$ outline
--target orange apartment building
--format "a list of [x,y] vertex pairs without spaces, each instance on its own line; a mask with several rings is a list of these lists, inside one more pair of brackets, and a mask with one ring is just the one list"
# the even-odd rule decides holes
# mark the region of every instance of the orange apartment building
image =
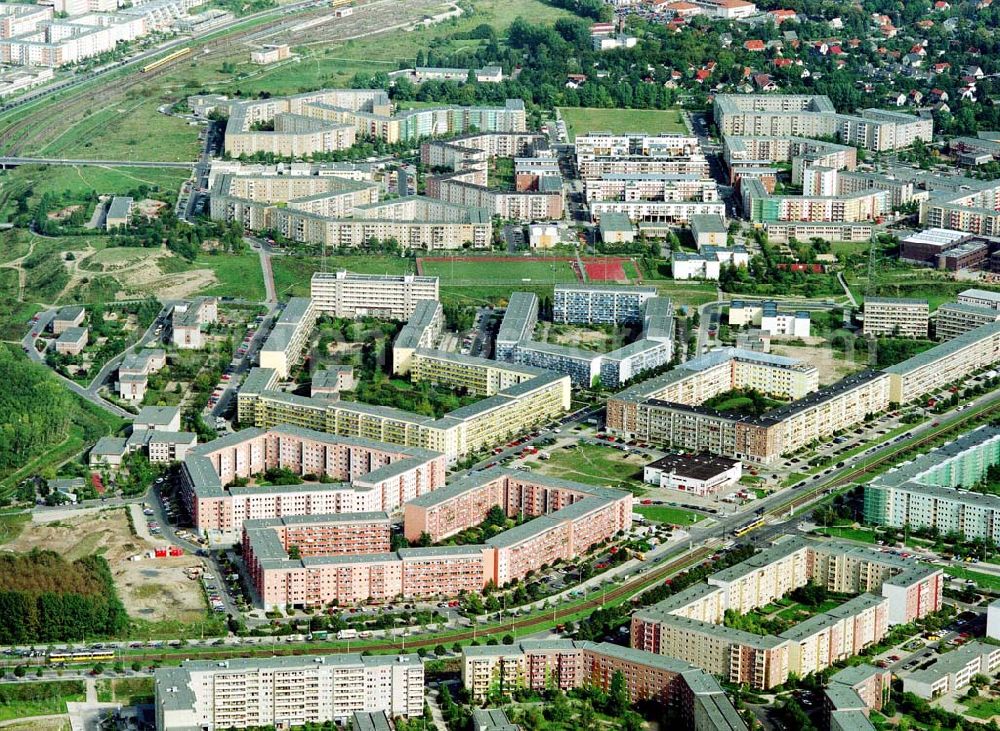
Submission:
[[[251,521],[244,524],[243,542],[248,571],[266,607],[287,605],[318,606],[335,601],[342,605],[365,601],[390,601],[400,598],[452,597],[464,592],[480,592],[488,582],[501,586],[560,559],[568,559],[586,552],[591,546],[631,528],[632,494],[502,469],[493,469],[470,477],[443,489],[443,506],[463,506],[461,522],[447,521],[448,535],[481,522],[489,508],[499,504],[509,515],[522,515],[534,518],[477,545],[408,548],[387,554],[387,542],[361,539],[349,545],[360,551],[369,546],[367,554],[338,550],[338,541],[353,540],[353,534],[323,525],[327,516],[318,516],[311,520],[295,519],[297,545],[318,545],[328,535],[333,551],[299,551],[298,558],[289,557],[288,528],[279,521]],[[425,495],[407,504],[422,503],[417,513],[407,512],[405,520],[420,518],[415,534],[418,538],[426,527],[440,524],[432,519],[441,511]],[[331,522],[343,523],[352,516],[328,516]],[[382,526],[381,518],[368,517],[369,524]],[[467,496],[479,493],[479,500],[466,500]]]
[[716,679],[705,671],[681,660],[608,643],[579,642],[570,640],[527,640],[510,646],[470,646],[463,648],[462,681],[476,703],[495,693],[507,694],[520,689],[544,691],[555,685],[563,691],[588,685],[607,691],[615,674],[622,673],[631,703],[654,702],[669,708],[680,727],[701,730],[724,728],[733,731],[747,728]]

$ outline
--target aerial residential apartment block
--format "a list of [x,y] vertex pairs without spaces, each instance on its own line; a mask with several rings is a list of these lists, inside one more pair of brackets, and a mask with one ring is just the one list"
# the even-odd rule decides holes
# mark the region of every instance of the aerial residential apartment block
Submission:
[[[785,682],[791,672],[801,677],[824,669],[837,661],[859,654],[864,648],[880,640],[892,625],[907,623],[941,609],[943,571],[864,547],[834,541],[814,542],[794,537],[767,549],[745,561],[709,576],[705,584],[695,585],[651,607],[637,611],[632,618],[631,643],[634,648],[674,657],[694,664],[733,683],[745,683],[762,691]],[[834,592],[858,594],[853,599],[804,621],[780,635],[759,635],[723,626],[723,618],[727,609],[742,614],[771,602],[810,582],[817,582]]]
[[556,687],[564,691],[590,686],[607,692],[616,673],[624,679],[630,702],[637,704],[654,702],[669,710],[679,727],[699,731],[745,731],[747,726],[715,678],[695,665],[668,657],[608,643],[595,643],[556,639],[552,640],[523,640],[513,645],[463,647],[462,683],[475,702],[483,701],[493,689],[501,687],[507,692],[525,689],[540,692]]
[[942,533],[957,532],[972,538],[976,537],[994,540],[1000,537],[1000,497],[962,490],[980,481],[990,466],[1000,462],[1000,429],[983,426],[875,478],[865,488],[865,518],[870,524],[938,528]]
[[994,323],[1000,320],[1000,311],[992,307],[987,307],[959,302],[942,304],[935,312],[934,317],[935,329],[935,335],[938,340],[950,340],[983,325]]
[[859,115],[838,114],[829,98],[825,96],[772,94],[719,94],[714,99],[714,118],[723,135],[762,136],[835,137],[842,144],[860,147],[875,152],[902,149],[919,140],[930,142],[933,137],[933,121],[900,112],[864,108]]
[[272,726],[291,727],[335,721],[342,722],[359,712],[385,712],[391,716],[420,717],[424,706],[424,666],[418,655],[343,655],[238,659],[219,661],[185,661],[179,667],[161,668],[154,673],[156,728],[160,731],[218,731]]
[[234,166],[228,163],[214,163],[209,185],[212,191],[210,212],[213,220],[240,221],[247,230],[275,230],[291,240],[333,247],[358,247],[374,240],[396,239],[404,248],[455,249],[468,245],[478,248],[489,246],[492,235],[492,223],[488,210],[411,194],[385,201],[380,201],[380,187],[353,166],[340,169],[318,166],[302,169],[293,165],[290,173],[278,173],[252,166]]
[[926,338],[928,334],[929,312],[929,301],[922,299],[900,298],[866,297],[864,303],[864,311],[863,334],[871,337],[888,336],[918,338]]
[[413,275],[390,275],[358,274],[345,271],[314,273],[311,280],[311,296],[317,312],[348,318],[371,317],[401,321],[408,321],[422,300],[439,301],[439,281],[437,277]]
[[[399,510],[404,503],[444,484],[445,459],[438,453],[363,439],[341,437],[282,424],[269,430],[247,429],[220,438],[192,449],[182,464],[181,495],[199,532],[210,531],[229,541],[237,539],[244,521],[282,516],[313,515],[359,512],[391,512]],[[275,467],[288,469],[304,477],[302,484],[269,487],[238,484],[258,474]],[[325,484],[305,479],[322,475],[339,482]]]
[[[461,133],[473,129],[485,132],[524,132],[527,126],[523,100],[509,99],[503,107],[468,107],[446,106],[406,110],[393,113],[388,94],[382,90],[354,89],[324,89],[291,96],[227,103],[229,118],[225,140],[225,151],[233,158],[267,151],[284,157],[299,157],[351,147],[359,135],[371,136],[392,143],[424,136]],[[273,122],[273,131],[256,130],[254,125]]]
[[286,304],[268,336],[262,345],[259,354],[259,364],[261,368],[273,369],[279,379],[287,378],[293,365],[299,361],[314,327],[318,313],[311,298],[293,297]]
[[647,300],[658,295],[656,287],[635,286],[567,285],[556,285],[553,300],[553,321],[561,323],[610,324],[627,324],[641,321],[644,306]]
[[604,387],[617,387],[646,371],[663,366],[671,361],[673,350],[673,306],[668,298],[655,297],[655,288],[621,287],[577,287],[557,285],[556,289],[557,317],[585,322],[643,322],[643,327],[637,340],[605,353],[552,343],[533,341],[533,330],[538,318],[538,299],[534,294],[514,292],[503,318],[496,341],[496,359],[549,370],[569,375],[574,386],[589,388],[599,379]]
[[118,369],[118,391],[119,397],[127,401],[141,402],[145,395],[149,375],[156,373],[166,365],[166,355],[163,349],[144,349],[137,352],[126,354]]
[[213,297],[200,297],[191,301],[174,305],[171,314],[171,340],[173,345],[180,349],[199,349],[205,346],[204,336],[202,330],[203,325],[212,324],[218,322],[218,300]]
[[440,303],[434,300],[423,300],[418,302],[413,314],[394,340],[392,348],[392,365],[394,373],[404,374],[409,372],[414,352],[420,349],[432,349],[444,329],[444,320],[443,309]]
[[426,532],[435,542],[482,522],[490,508],[498,505],[512,515],[537,516],[531,521],[494,536],[483,544],[408,548],[389,553],[388,518],[384,513],[354,514],[243,522],[243,547],[250,576],[265,607],[289,605],[311,607],[337,603],[342,606],[363,602],[454,597],[466,592],[478,593],[489,583],[499,586],[521,579],[542,566],[584,554],[595,545],[631,527],[632,497],[629,493],[523,474],[519,471],[494,469],[470,475],[452,484],[407,501],[404,510],[405,535],[415,541]]

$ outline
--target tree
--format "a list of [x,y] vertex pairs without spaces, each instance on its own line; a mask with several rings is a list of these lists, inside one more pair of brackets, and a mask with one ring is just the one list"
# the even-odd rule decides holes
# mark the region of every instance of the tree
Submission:
[[630,703],[628,690],[624,674],[620,671],[616,670],[612,676],[609,688],[607,700],[607,713],[612,716],[619,717],[628,710]]
[[20,678],[25,677],[26,673],[26,669],[24,665],[19,665],[14,668],[14,673],[15,677]]

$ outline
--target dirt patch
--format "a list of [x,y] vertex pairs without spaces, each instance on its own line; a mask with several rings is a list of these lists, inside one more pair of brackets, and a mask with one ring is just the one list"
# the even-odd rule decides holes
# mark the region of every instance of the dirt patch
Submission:
[[136,203],[136,207],[139,213],[147,218],[153,218],[159,215],[160,211],[167,207],[167,204],[161,201],[152,199],[142,199]]
[[113,509],[48,523],[31,522],[18,538],[6,547],[13,551],[30,551],[33,547],[54,550],[71,560],[95,553],[102,555],[109,563],[117,588],[130,616],[154,621],[165,620],[194,621],[204,616],[204,601],[198,584],[185,576],[184,569],[201,563],[194,557],[189,555],[179,557],[130,561],[131,557],[145,553],[165,543],[147,541],[134,535],[131,530],[124,509]]
[[774,354],[798,359],[816,367],[819,372],[819,381],[821,385],[828,385],[846,376],[864,369],[864,363],[856,363],[844,359],[842,353],[829,347],[816,347],[783,345],[772,339],[770,351]]
[[56,211],[49,212],[46,215],[49,220],[58,221],[62,221],[67,219],[75,212],[81,209],[82,205],[77,205],[68,206]]

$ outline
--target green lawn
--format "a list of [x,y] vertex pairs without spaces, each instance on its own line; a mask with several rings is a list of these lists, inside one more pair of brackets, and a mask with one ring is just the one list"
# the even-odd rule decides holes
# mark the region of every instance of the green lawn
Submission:
[[29,512],[5,512],[0,514],[0,544],[8,543],[16,539],[23,530],[26,524],[30,522],[31,516]]
[[[101,108],[63,130],[60,135],[35,150],[40,155],[51,157],[120,160],[140,160],[182,162],[195,160],[198,153],[198,127],[190,125],[182,119],[160,113],[156,101],[140,96],[119,101],[110,108]],[[155,135],[148,134],[150,129],[155,129]]]
[[639,513],[652,522],[667,523],[678,525],[690,525],[704,519],[704,516],[691,511],[665,506],[644,506],[640,505],[635,507],[635,512]]
[[67,680],[65,681],[21,683],[0,683],[0,721],[45,715],[66,714],[66,702],[81,702],[85,700],[85,691],[83,681],[77,680]]
[[977,696],[973,698],[962,698],[959,702],[967,707],[966,715],[985,720],[989,720],[1000,715],[1000,698],[992,697]]
[[[280,300],[292,296],[309,296],[311,276],[314,272],[323,270],[324,262],[322,257],[299,256],[272,256],[272,267],[277,295]],[[358,273],[375,274],[399,274],[414,273],[412,260],[400,257],[377,255],[362,255],[340,256],[332,255],[325,258],[326,271],[345,270]]]
[[189,171],[175,168],[138,168],[128,167],[114,168],[95,166],[60,166],[30,165],[17,168],[0,174],[0,182],[13,188],[23,185],[30,185],[32,189],[31,201],[36,201],[44,194],[49,192],[59,194],[68,192],[75,196],[82,196],[94,191],[100,194],[123,194],[143,184],[175,192],[183,181],[189,177]]
[[202,255],[195,259],[191,268],[204,268],[211,269],[218,280],[217,284],[200,293],[206,295],[238,297],[261,302],[266,296],[259,258],[255,252],[236,255],[232,254]]
[[655,134],[662,133],[683,133],[687,131],[680,109],[658,110],[649,110],[559,107],[559,111],[566,125],[571,143],[577,134],[586,134],[590,132],[605,131],[618,134],[632,132]]
[[950,566],[944,568],[944,572],[948,575],[959,579],[966,580],[973,579],[979,588],[993,590],[1000,590],[1000,576],[971,570],[960,566]]
[[99,702],[117,702],[126,705],[134,705],[149,704],[153,702],[154,691],[152,678],[113,678],[97,681],[97,692]]
[[628,454],[608,447],[581,443],[575,450],[553,449],[549,460],[539,460],[537,470],[543,473],[587,484],[614,487],[640,493],[644,490],[642,479],[643,475],[643,464],[637,457],[629,458]]
[[557,259],[505,257],[500,261],[478,261],[467,259],[453,259],[445,261],[431,261],[425,259],[422,263],[422,271],[425,275],[440,276],[442,286],[457,287],[469,286],[478,287],[485,283],[492,285],[552,285],[558,283],[574,283],[579,281],[569,261]]
[[873,531],[842,526],[817,529],[817,532],[831,537],[847,539],[872,544],[877,540]]
[[699,283],[691,282],[667,282],[646,279],[642,284],[656,286],[660,295],[670,297],[675,305],[688,305],[694,307],[717,300],[717,290],[715,285],[710,282]]

